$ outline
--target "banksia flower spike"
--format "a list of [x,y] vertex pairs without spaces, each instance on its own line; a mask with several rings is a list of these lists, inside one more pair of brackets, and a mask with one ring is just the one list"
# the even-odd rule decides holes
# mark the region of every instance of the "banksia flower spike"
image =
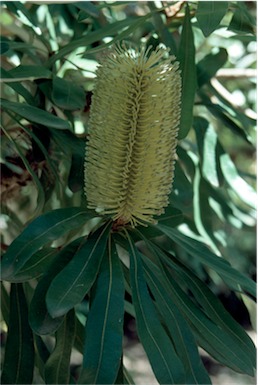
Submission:
[[155,223],[154,216],[162,214],[168,203],[168,197],[172,186],[180,111],[181,81],[178,69],[178,64],[173,56],[163,59],[164,53],[168,51],[160,48],[152,52],[142,49],[136,52],[122,47],[117,47],[104,60],[101,66],[97,70],[97,76],[92,101],[89,124],[89,140],[86,147],[85,178],[85,191],[88,202],[88,207],[95,209],[98,213],[110,215],[118,224],[130,224],[134,227],[138,224]]

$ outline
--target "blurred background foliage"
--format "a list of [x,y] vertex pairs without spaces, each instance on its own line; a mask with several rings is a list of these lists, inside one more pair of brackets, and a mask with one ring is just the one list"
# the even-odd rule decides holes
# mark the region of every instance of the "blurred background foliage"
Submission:
[[[7,250],[8,246],[23,230],[24,226],[41,214],[54,209],[75,206],[87,207],[83,191],[83,170],[85,142],[95,71],[99,62],[113,44],[124,40],[136,48],[140,44],[156,46],[160,44],[167,46],[180,62],[185,81],[183,85],[183,110],[174,185],[170,203],[180,214],[178,224],[174,218],[171,226],[178,226],[182,233],[207,244],[215,254],[222,255],[239,271],[255,279],[256,265],[255,253],[256,239],[255,233],[256,217],[255,209],[256,157],[256,43],[255,28],[256,2],[251,1],[209,2],[162,1],[144,2],[123,1],[73,2],[3,2],[1,4],[1,127],[2,154],[1,159],[2,178],[1,185],[2,213],[0,219],[2,251]],[[250,329],[250,320],[247,307],[253,320],[255,312],[249,299],[233,293],[213,271],[207,272],[196,259],[190,260],[185,251],[179,248],[178,252],[182,261],[186,258],[198,276],[207,283],[238,321]],[[72,231],[67,238],[60,239],[54,245],[59,248],[72,239],[88,232],[92,227]],[[164,236],[160,242],[168,251],[175,246],[173,242]]]

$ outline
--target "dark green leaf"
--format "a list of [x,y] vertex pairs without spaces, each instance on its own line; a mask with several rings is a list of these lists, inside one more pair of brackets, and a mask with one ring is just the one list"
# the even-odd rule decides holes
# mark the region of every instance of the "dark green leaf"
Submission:
[[250,144],[254,145],[253,138],[249,136],[249,132],[250,133],[255,130],[255,124],[256,120],[247,115],[246,116],[245,110],[242,110],[241,107],[237,107],[237,106],[233,104],[233,100],[232,99],[232,103],[226,98],[224,94],[223,87],[220,89],[215,88],[212,84],[208,84],[209,92],[214,96],[218,98],[225,110],[227,110],[230,114],[232,116],[240,123],[242,128],[245,131],[246,135],[245,141],[246,139]]
[[85,105],[86,101],[86,95],[84,90],[82,87],[75,84],[70,81],[58,77],[54,77],[53,82],[52,97],[52,101],[60,108],[68,110],[72,110],[83,109]]
[[228,8],[228,2],[224,1],[199,1],[197,10],[196,15],[197,20],[200,27],[205,37],[209,36],[211,33],[217,29]]
[[175,166],[174,175],[173,189],[171,194],[170,195],[169,199],[171,204],[172,205],[178,208],[183,211],[184,214],[192,213],[193,191],[192,183],[189,180],[186,176],[184,171],[178,161]]
[[[79,12],[78,21],[82,21],[83,20],[87,17],[91,16],[95,18],[99,17],[100,16],[100,12],[99,10],[92,1],[89,1],[85,2],[74,2],[73,4],[81,10],[84,12]],[[79,16],[83,14],[86,17]]]
[[26,169],[31,176],[34,182],[37,187],[38,192],[37,203],[37,207],[35,212],[35,216],[36,215],[41,212],[45,202],[45,193],[37,175],[31,166],[30,162],[28,161],[26,156],[24,154],[22,149],[18,143],[18,141],[13,139],[5,129],[3,126],[1,127],[5,135],[8,139],[14,146],[16,148],[17,152],[22,160],[23,163]]
[[72,154],[71,167],[68,180],[68,187],[72,190],[70,191],[76,192],[82,190],[82,189],[84,185],[84,169],[85,157],[84,152],[80,154]]
[[196,133],[196,137],[199,151],[202,163],[202,175],[209,183],[215,187],[219,187],[220,182],[219,177],[220,172],[219,167],[217,163],[217,135],[215,131],[212,127],[207,120],[201,117],[196,117],[194,120],[194,128]]
[[27,103],[34,105],[35,105],[35,100],[29,91],[24,87],[20,84],[20,80],[19,80],[12,82],[7,82],[11,80],[15,80],[11,73],[11,71],[6,71],[5,69],[1,68],[0,69],[0,73],[1,81],[4,82],[16,92],[22,96],[24,96],[23,97]]
[[43,274],[48,268],[55,258],[56,253],[56,249],[52,248],[45,248],[41,250],[40,250],[33,255],[32,256],[17,273],[9,280],[12,282],[24,282],[33,279],[37,278]]
[[74,256],[70,263],[61,271],[53,281],[48,291],[46,299],[49,313],[55,318],[64,314],[74,306],[82,301],[87,292],[89,291],[96,279],[104,252],[105,252],[107,240],[111,224],[107,223],[88,237],[87,242],[84,243]]
[[[159,223],[165,224],[172,227],[175,227],[182,223],[183,219],[183,215],[181,211],[170,205],[165,209],[165,213],[160,216],[156,218]],[[161,235],[162,233],[154,226],[147,226],[149,227],[145,227],[141,230],[143,234],[149,238]]]
[[46,384],[69,384],[70,374],[70,358],[74,340],[75,334],[75,317],[74,310],[71,310],[65,317],[60,327],[56,333],[56,344],[54,349],[46,363],[45,368],[45,378]]
[[7,72],[14,78],[18,78],[19,81],[24,80],[46,79],[48,79],[52,77],[52,73],[43,66],[24,65],[20,65]]
[[236,9],[235,9],[233,17],[228,28],[230,30],[240,33],[249,33],[254,34],[255,30],[256,22],[254,18],[250,13],[247,8],[245,3],[243,2],[238,1],[235,5],[236,5]]
[[6,51],[7,53],[10,47],[8,42],[2,41],[0,43],[0,55],[2,55],[6,53]]
[[[159,276],[153,272],[153,270],[147,264],[148,259],[146,257],[146,273],[151,290],[156,300],[157,306],[168,329],[178,355],[184,365],[186,373],[186,384],[211,384],[209,377],[201,361],[195,341],[189,326],[177,307],[173,302],[164,283],[165,275]],[[161,282],[161,281],[163,281],[163,287]]]
[[[171,284],[170,288],[170,294],[175,301],[179,300],[178,306],[181,308],[189,322],[193,331],[196,336],[199,343],[205,350],[221,363],[237,371],[251,375],[253,375],[253,369],[248,358],[244,355],[242,355],[238,342],[234,339],[226,332],[218,326],[199,309],[193,303],[189,298],[169,275],[169,280]],[[171,289],[172,285],[174,289]]]
[[1,303],[0,301],[1,309],[1,314],[7,326],[8,326],[9,319],[10,301],[9,294],[3,282],[1,280]]
[[72,229],[82,226],[91,216],[88,211],[78,207],[70,207],[72,208],[59,209],[51,211],[37,218],[27,226],[23,232],[12,242],[2,260],[2,279],[7,280],[12,278],[25,264],[29,260],[31,256],[43,246],[62,236]]
[[[35,345],[36,351],[38,355],[38,358],[44,363],[47,361],[50,355],[49,350],[41,337],[37,335],[34,335]],[[43,377],[44,379],[44,376]]]
[[59,129],[70,129],[70,123],[46,111],[30,105],[24,103],[20,103],[8,101],[4,99],[1,99],[1,105],[4,110],[9,110],[19,115],[27,120],[31,122],[38,123],[42,125],[47,127],[51,127]]
[[242,201],[251,207],[255,209],[256,207],[257,196],[255,190],[239,175],[235,166],[233,162],[228,154],[225,153],[220,156],[220,163],[223,174],[225,179],[228,183],[230,187],[239,197]]
[[145,281],[143,269],[141,261],[141,255],[135,247],[129,235],[128,236],[130,259],[130,278],[132,290],[133,303],[135,308],[137,328],[139,337],[142,343],[158,381],[162,384],[180,384],[185,383],[183,366],[174,349],[172,343],[161,324],[157,313],[155,307],[149,294],[147,286]]
[[216,190],[211,188],[210,190],[209,188],[209,194],[212,199],[210,202],[212,208],[222,222],[227,222],[233,226],[237,228],[241,227],[240,217],[239,219],[235,216],[233,208],[232,202],[229,202],[229,204],[225,201],[225,197],[220,192]]
[[175,208],[171,205],[170,205],[165,209],[165,213],[156,218],[160,224],[161,223],[174,227],[178,226],[183,220],[183,216],[181,211]]
[[205,56],[202,60],[198,62],[197,69],[198,82],[198,86],[201,87],[205,84],[209,82],[211,78],[215,76],[217,71],[222,67],[223,67],[226,62],[228,57],[227,50],[223,48],[219,48],[219,52],[215,54],[209,54]]
[[184,235],[177,230],[158,224],[157,227],[163,231],[166,235],[177,243],[191,255],[200,260],[204,264],[215,270],[221,277],[222,279],[230,285],[234,284],[234,289],[239,291],[246,290],[247,292],[255,297],[256,295],[256,287],[255,282],[246,276],[245,276],[233,268],[226,260],[222,258],[217,256],[210,251],[206,245],[198,241]]
[[36,358],[35,364],[37,367],[42,378],[43,380],[44,378],[45,364],[50,355],[49,351],[45,343],[40,336],[36,335],[34,335],[35,347],[35,351],[37,359]]
[[18,42],[9,40],[7,41],[2,42],[2,43],[5,49],[7,44],[8,44],[9,48],[9,50],[21,51],[21,52],[25,51],[36,50],[40,51],[42,50],[41,47],[34,46],[31,44],[22,42]]
[[[13,116],[13,120],[16,121],[19,126],[20,127],[31,137],[35,144],[37,146],[44,156],[47,162],[49,167],[56,178],[57,181],[60,181],[60,176],[57,170],[57,168],[54,164],[47,149],[46,148],[43,144],[40,138],[33,131],[40,132],[36,130],[38,127],[33,126],[33,130],[22,124],[21,123],[17,118]],[[42,183],[42,187],[44,187],[42,180],[43,179],[41,176],[40,181]],[[48,177],[48,181],[50,177],[49,173],[49,170],[47,170]],[[43,171],[43,176],[44,174],[44,169]]]
[[[162,18],[162,17],[161,13],[159,13],[153,12],[153,17],[154,25],[161,41],[162,41],[162,43],[166,45],[166,47],[170,48],[170,53],[176,55],[177,53],[177,48],[172,34],[168,27],[166,26],[167,20]],[[150,9],[154,11],[157,10],[158,9],[154,2],[149,2],[148,5]]]
[[[253,356],[250,360],[250,347],[246,350],[242,350],[242,343],[239,343],[239,338],[227,328],[221,328],[222,322],[216,323],[217,317],[214,320],[210,318],[203,312],[202,308],[197,307],[187,294],[186,294],[176,282],[174,278],[174,272],[181,272],[186,270],[178,261],[170,259],[157,247],[155,245],[155,251],[165,265],[163,271],[168,278],[169,279],[165,281],[169,284],[164,289],[182,312],[191,326],[191,328],[194,333],[199,344],[210,354],[221,363],[237,371],[251,375],[253,375]],[[184,276],[184,279],[181,275],[178,280],[178,282],[181,286],[184,281],[188,283],[189,277]],[[152,263],[152,271],[156,271],[156,266]],[[190,272],[191,278],[195,276]],[[168,265],[172,269],[168,271]],[[212,301],[209,306],[212,307]],[[211,311],[207,314],[211,315]],[[249,345],[252,344],[249,340]],[[249,354],[246,356],[246,351]]]
[[[181,278],[187,282],[187,284],[195,298],[210,319],[211,319],[231,336],[236,342],[239,346],[239,355],[244,356],[250,360],[250,364],[255,368],[256,363],[255,358],[256,356],[255,351],[255,347],[251,339],[241,326],[236,322],[233,318],[225,309],[222,304],[218,299],[212,292],[207,285],[206,285],[198,278],[193,275],[189,270],[185,268],[181,268],[180,273]],[[243,352],[240,354],[240,348]]]
[[70,262],[74,255],[81,246],[85,238],[78,238],[63,248],[56,256],[53,262],[42,278],[39,282],[36,288],[33,296],[31,302],[29,310],[29,320],[31,327],[35,333],[42,335],[49,334],[55,332],[62,322],[63,318],[59,317],[53,319],[48,312],[46,305],[46,294],[53,280],[60,271]]
[[74,343],[74,348],[78,350],[82,355],[83,353],[85,338],[85,325],[84,325],[79,321],[77,317],[76,318],[76,331]]
[[201,95],[207,108],[215,117],[220,119],[223,124],[230,129],[233,133],[234,134],[236,134],[247,142],[248,144],[252,144],[252,140],[249,135],[245,130],[244,127],[242,128],[237,121],[235,121],[232,117],[228,112],[226,112],[228,111],[218,104],[215,104],[210,101],[206,96],[202,95]]
[[[33,25],[37,27],[38,25],[37,19],[35,14],[33,14],[30,10],[26,8],[24,4],[20,2],[7,2],[7,8],[11,10],[10,11],[14,13],[20,18],[21,14]],[[33,29],[32,30],[33,32]]]
[[88,384],[113,384],[117,376],[122,353],[123,328],[124,306],[124,288],[123,275],[116,249],[115,244],[109,239],[108,247],[103,259],[95,287],[93,289],[93,295],[90,310],[87,318],[86,329],[86,338],[84,351],[83,366],[79,383]]
[[185,15],[179,48],[178,53],[178,59],[180,63],[181,72],[182,80],[182,93],[181,114],[179,134],[179,139],[186,137],[192,125],[193,113],[193,109],[195,94],[197,83],[197,79],[195,61],[195,51],[194,38],[192,29],[190,13],[188,4],[186,7]]
[[[131,26],[133,31],[139,23],[144,22],[151,17],[151,13],[146,15],[141,17],[133,18],[127,18],[104,26],[100,29],[89,33],[81,38],[73,41],[68,44],[62,48],[55,54],[50,58],[47,64],[47,67],[51,67],[55,62],[68,54],[74,50],[79,47],[86,47],[96,42],[100,41],[108,36],[113,36],[117,34],[126,28]],[[118,36],[122,39],[121,35]]]
[[126,29],[117,34],[114,38],[106,43],[101,44],[101,45],[94,48],[88,49],[85,54],[84,57],[86,57],[90,54],[105,50],[108,47],[115,44],[116,42],[120,42],[124,39],[127,39],[130,35],[135,33],[136,30],[145,24],[146,24],[146,21],[150,18],[151,14],[146,14],[148,15],[142,16],[134,21],[134,23],[130,24],[130,26]]
[[1,379],[3,384],[28,384],[32,383],[34,366],[34,352],[33,335],[28,322],[28,311],[26,299],[23,290],[22,284],[11,284],[10,305],[10,314],[7,340],[5,348],[5,356],[2,375]]
[[58,130],[50,129],[51,135],[57,143],[61,150],[65,151],[66,153],[68,152],[72,152],[73,154],[83,156],[85,151],[85,141],[82,139],[77,137],[71,132],[67,130]]

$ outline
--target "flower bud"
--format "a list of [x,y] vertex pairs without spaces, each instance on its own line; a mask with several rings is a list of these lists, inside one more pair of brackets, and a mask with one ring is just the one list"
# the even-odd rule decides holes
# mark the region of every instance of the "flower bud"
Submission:
[[89,207],[104,215],[110,215],[119,225],[130,224],[134,227],[138,224],[155,223],[154,216],[162,214],[168,203],[168,196],[171,190],[174,172],[174,164],[176,153],[177,137],[180,115],[181,81],[178,65],[173,56],[163,59],[166,50],[159,48],[153,51],[142,49],[138,51],[129,50],[123,47],[117,47],[103,61],[101,66],[97,70],[89,121],[89,139],[86,146],[85,177],[85,191]]

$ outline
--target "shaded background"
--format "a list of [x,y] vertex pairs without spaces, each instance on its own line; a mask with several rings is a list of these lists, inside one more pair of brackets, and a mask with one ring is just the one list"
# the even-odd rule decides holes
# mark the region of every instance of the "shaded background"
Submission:
[[[29,125],[17,118],[17,114],[26,120],[27,116],[14,105],[2,105],[2,170],[1,187],[2,213],[0,218],[1,242],[3,251],[20,232],[26,222],[38,213],[70,204],[85,204],[82,191],[83,175],[84,141],[87,136],[87,127],[95,69],[111,42],[123,39],[136,46],[141,42],[156,46],[161,43],[170,47],[173,54],[177,50],[184,16],[184,2],[126,2],[62,2],[58,4],[47,2],[2,2],[0,19],[2,36],[1,45],[2,60],[1,81],[1,94],[4,99],[16,103],[22,100],[34,105],[25,89],[35,94],[35,100],[42,109],[49,108],[55,115],[73,122],[74,136],[64,127],[60,130],[46,130],[42,122],[33,120]],[[224,196],[225,201],[234,201],[226,221],[215,202],[208,201],[216,214],[211,216],[201,205],[201,221],[196,220],[196,210],[189,204],[189,212],[184,208],[185,219],[194,217],[198,231],[209,228],[208,234],[214,243],[235,268],[256,279],[256,248],[254,195],[256,167],[255,141],[256,99],[256,38],[253,33],[256,10],[256,1],[243,2],[228,2],[229,10],[212,33],[205,30],[205,18],[198,16],[198,2],[190,2],[198,69],[198,93],[195,98],[194,115],[194,127],[180,144],[183,149],[195,153],[199,147],[198,134],[205,124],[204,118],[211,123],[225,150],[235,164],[236,170],[227,162],[227,182],[231,187]],[[125,325],[126,366],[134,373],[137,384],[154,382],[149,366],[137,339],[134,322],[129,315]],[[245,297],[236,296],[220,281],[208,282],[232,316],[254,336],[252,326],[255,316],[254,304]],[[245,376],[238,375],[216,363],[204,354],[203,359],[215,383],[251,384],[253,380]],[[83,43],[77,44],[54,64],[55,78],[51,79],[51,58],[55,57],[56,52],[93,31],[98,35],[84,47]],[[180,189],[181,176],[178,166],[175,182],[175,200],[184,193],[186,203],[190,199],[184,186]],[[223,111],[205,107],[205,97],[209,97],[209,101],[223,105]],[[170,3],[170,7],[145,19],[136,19]],[[2,321],[2,341],[4,347],[5,337],[5,325]],[[75,354],[74,371],[81,357]],[[206,173],[212,172],[212,165],[208,160]],[[205,185],[202,192],[204,197],[208,194]],[[207,16],[206,25],[212,22]],[[204,154],[208,158],[209,151]]]

